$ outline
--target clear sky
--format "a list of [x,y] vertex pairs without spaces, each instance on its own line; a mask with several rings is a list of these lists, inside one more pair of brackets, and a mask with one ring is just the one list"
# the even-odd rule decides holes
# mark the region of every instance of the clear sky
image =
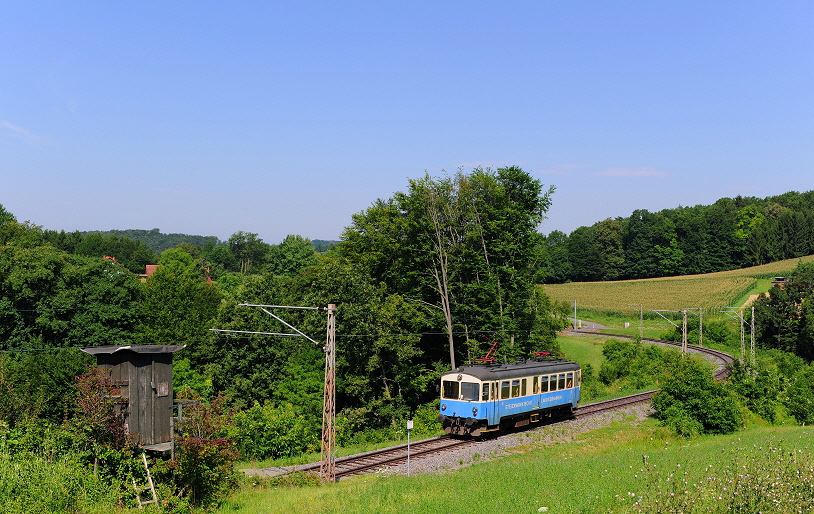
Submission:
[[477,166],[518,165],[557,190],[541,232],[565,231],[644,208],[652,211],[684,205],[709,204],[722,197],[771,195],[814,189],[814,2],[603,1],[429,2],[160,2],[0,1],[0,203],[18,218],[55,230],[153,229],[226,238],[238,230],[258,233],[266,242],[276,243],[291,232],[315,239],[337,239],[354,214],[406,187],[408,178]]

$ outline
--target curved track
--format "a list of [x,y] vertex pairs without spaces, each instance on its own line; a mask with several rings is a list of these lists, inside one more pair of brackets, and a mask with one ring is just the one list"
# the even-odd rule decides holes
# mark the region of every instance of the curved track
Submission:
[[[407,461],[407,444],[392,447],[356,455],[336,459],[336,480],[403,463]],[[426,456],[439,454],[456,449],[464,445],[478,444],[478,439],[457,439],[446,436],[439,437],[415,442],[410,445],[410,459],[416,459]],[[618,409],[639,403],[649,402],[655,390],[628,396],[581,406],[577,408],[575,414],[578,418]],[[688,352],[706,355],[715,362],[717,370],[713,376],[718,380],[723,380],[730,374],[726,365],[736,360],[733,356],[716,350],[688,344]],[[244,471],[250,474],[272,475],[295,471],[306,472],[319,472],[320,463],[276,471],[257,469]],[[597,332],[570,331],[579,335],[598,335],[607,337],[635,339],[631,336]],[[641,339],[650,343],[681,347],[680,343],[648,338]]]

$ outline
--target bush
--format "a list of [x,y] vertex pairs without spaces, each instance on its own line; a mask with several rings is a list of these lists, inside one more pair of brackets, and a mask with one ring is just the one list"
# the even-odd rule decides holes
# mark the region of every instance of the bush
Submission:
[[808,366],[798,371],[794,376],[786,391],[786,395],[785,404],[790,414],[796,419],[798,423],[811,425],[814,424],[814,366]]
[[297,413],[291,403],[276,408],[267,402],[261,406],[257,403],[249,409],[236,414],[234,418],[234,426],[231,432],[242,455],[258,459],[289,457],[318,450],[320,446],[320,426],[308,421],[306,417]]
[[638,338],[633,341],[608,340],[602,350],[605,361],[600,369],[599,378],[603,384],[610,385],[617,380],[623,388],[640,389],[650,386],[654,387],[664,379],[665,375],[676,363],[679,359],[679,352],[673,349],[666,349],[651,345],[644,345]]
[[227,436],[233,430],[232,413],[226,410],[224,397],[218,396],[210,403],[206,403],[198,397],[196,402],[191,404],[184,409],[185,418],[179,425],[180,436],[177,440],[179,448],[176,460],[169,464],[170,468],[175,471],[179,495],[187,497],[194,506],[207,506],[215,504],[238,484],[233,464],[239,455],[235,447],[235,442]]
[[731,433],[743,426],[743,418],[736,396],[722,384],[714,381],[705,367],[688,358],[681,358],[660,391],[655,394],[652,401],[653,407],[656,411],[656,418],[679,434],[688,436],[696,433],[707,433],[722,434]]

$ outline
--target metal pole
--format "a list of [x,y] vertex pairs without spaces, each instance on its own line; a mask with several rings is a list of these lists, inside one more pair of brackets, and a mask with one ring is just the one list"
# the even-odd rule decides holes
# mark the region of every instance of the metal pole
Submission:
[[687,352],[687,309],[682,310],[683,315],[682,332],[682,352],[685,353]]
[[640,304],[640,318],[639,331],[640,339],[644,338],[643,337],[643,304]]
[[742,309],[739,315],[740,319],[740,327],[741,349],[741,362],[744,363],[746,362],[745,336],[744,325],[744,321]]
[[578,301],[574,300],[574,322],[573,327],[576,331],[577,327],[577,302]]
[[410,475],[410,439],[411,431],[413,427],[413,420],[408,420],[407,423],[407,472],[408,478]]
[[752,306],[751,319],[751,362],[753,369],[756,365],[755,346],[755,308],[756,307]]
[[321,459],[320,473],[324,482],[335,482],[335,428],[334,424],[335,418],[335,312],[336,308],[335,304],[329,304],[327,309],[328,315],[326,344],[324,349],[325,353],[325,375],[324,390]]

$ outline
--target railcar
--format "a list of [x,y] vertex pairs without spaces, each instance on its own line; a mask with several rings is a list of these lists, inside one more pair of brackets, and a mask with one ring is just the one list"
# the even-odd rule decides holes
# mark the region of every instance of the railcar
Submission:
[[572,416],[580,397],[581,370],[578,363],[561,359],[538,358],[510,364],[474,364],[461,366],[442,375],[439,420],[445,432],[449,434],[478,436],[488,433],[540,422],[546,419]]

